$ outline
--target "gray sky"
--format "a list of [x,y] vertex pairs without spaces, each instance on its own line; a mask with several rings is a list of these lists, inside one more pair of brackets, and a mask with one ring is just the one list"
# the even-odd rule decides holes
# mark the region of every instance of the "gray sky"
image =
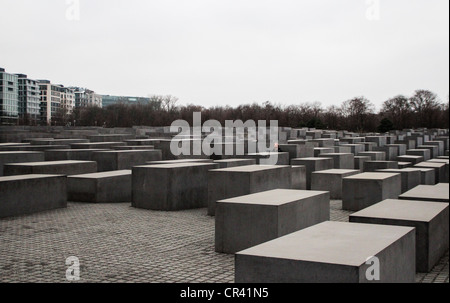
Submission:
[[379,0],[379,11],[375,0],[115,0],[80,0],[79,20],[69,20],[77,17],[75,6],[65,0],[0,0],[0,66],[14,73],[27,73],[31,78],[46,79],[68,86],[84,86],[103,94],[146,96],[152,94],[171,94],[180,98],[181,104],[193,103],[208,106],[270,101],[285,104],[320,101],[325,106],[336,104],[356,96],[364,95],[379,107],[384,100],[398,94],[411,95],[415,89],[428,89],[437,93],[442,100],[446,100],[449,92],[449,0]]

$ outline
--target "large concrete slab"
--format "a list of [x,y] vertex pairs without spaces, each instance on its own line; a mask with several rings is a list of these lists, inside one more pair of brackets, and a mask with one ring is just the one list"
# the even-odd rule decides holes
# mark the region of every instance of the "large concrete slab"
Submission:
[[364,163],[368,161],[372,161],[372,158],[368,156],[355,156],[354,159],[354,168],[362,172],[364,171]]
[[[415,230],[411,227],[406,227],[379,225],[336,222],[325,222],[314,226],[262,244],[240,252],[236,254],[235,269],[235,283],[368,283],[372,282],[391,283],[414,283],[416,267],[415,248]],[[369,281],[366,274],[370,269],[371,263],[367,264],[368,259],[378,257],[380,268],[380,281]]]
[[211,170],[208,175],[209,182],[208,187],[208,215],[213,216],[215,215],[216,202],[220,200],[261,192],[274,189],[291,189],[292,187],[294,169],[289,166],[274,165],[272,166],[252,165],[250,166],[243,166],[224,169],[219,169]]
[[421,183],[421,173],[420,169],[409,168],[405,168],[403,169],[383,169],[378,171],[378,172],[387,173],[400,173],[401,175],[402,191],[400,192],[404,193],[420,185]]
[[399,199],[406,200],[431,201],[432,202],[444,202],[449,203],[449,188],[448,184],[438,184],[436,185],[421,185],[399,196]]
[[93,161],[78,161],[70,160],[68,161],[56,161],[36,162],[22,163],[6,164],[4,167],[4,175],[7,176],[19,175],[34,174],[49,174],[72,175],[77,175],[82,174],[93,173],[97,172],[97,163]]
[[333,169],[334,165],[333,159],[331,158],[301,158],[297,159],[293,159],[291,162],[292,165],[301,166],[305,166],[306,168],[306,176],[307,190],[311,189],[311,185],[312,175],[313,172],[318,171]]
[[401,193],[401,175],[397,173],[365,173],[343,178],[343,187],[342,185],[343,192],[343,209],[350,211],[358,211],[377,203],[387,199],[397,199]]
[[14,151],[8,151],[6,152],[0,152],[0,177],[4,175],[3,174],[4,165],[10,163],[15,163],[36,162],[40,162],[44,161],[44,153],[40,152],[36,152]]
[[106,151],[109,149],[58,149],[56,150],[48,150],[44,152],[45,154],[45,161],[58,161],[73,160],[88,161],[92,161],[92,156],[94,152]]
[[384,152],[370,151],[366,151],[368,152],[362,152],[358,153],[358,156],[367,156],[371,157],[372,161],[385,161],[386,159],[386,153]]
[[423,156],[413,155],[405,155],[397,157],[397,161],[402,162],[409,162],[413,164],[414,165],[423,162],[425,158]]
[[431,159],[431,150],[429,149],[409,149],[408,151],[407,149],[406,155],[413,156],[419,156],[423,157],[423,161],[427,161]]
[[290,163],[289,153],[285,152],[275,152],[267,153],[269,152],[265,152],[261,153],[250,153],[240,157],[247,159],[255,159],[258,165],[289,165]]
[[103,134],[101,135],[97,135],[89,136],[90,143],[91,142],[122,142],[126,140],[132,140],[136,137],[134,135],[128,134]]
[[72,144],[70,145],[72,149],[113,149],[114,147],[121,146],[125,146],[125,143],[123,142],[92,142],[90,143],[78,143]]
[[132,174],[131,170],[121,170],[119,171],[107,172],[70,176],[68,177],[67,182],[68,200],[75,202],[106,203],[125,202],[131,202],[131,188]]
[[214,161],[214,163],[219,164],[219,168],[221,169],[224,168],[230,168],[235,167],[252,165],[256,165],[256,159],[225,159],[223,160],[218,160]]
[[97,162],[99,172],[111,171],[118,170],[125,170],[130,169],[134,166],[147,164],[145,162],[152,161],[158,161],[162,159],[162,154],[160,150],[125,150],[123,151],[109,151],[95,152],[92,156],[92,160]]
[[326,153],[328,154],[323,154],[319,155],[319,157],[324,158],[332,158],[333,160],[334,165],[334,169],[354,169],[354,155],[350,153]]
[[421,145],[417,146],[417,149],[426,149],[430,151],[430,158],[435,158],[439,156],[439,147],[434,145]]
[[138,208],[163,211],[174,211],[198,208],[203,208],[208,206],[208,172],[209,170],[218,168],[218,164],[200,163],[181,163],[177,164],[170,164],[139,166],[132,167],[132,206]]
[[297,190],[276,189],[275,190],[218,201],[216,207],[216,218],[215,241],[216,252],[223,253],[233,254],[241,250],[260,244],[314,225],[330,219],[330,197],[328,192],[305,191]]
[[342,186],[343,178],[361,173],[359,170],[332,169],[331,170],[327,170],[315,172],[312,173],[312,182],[311,189],[318,191],[329,191],[331,199],[342,200]]
[[416,268],[418,272],[430,272],[440,259],[449,250],[449,205],[442,203],[404,200],[391,200],[383,201],[350,216],[350,222],[370,224],[377,224],[414,227],[416,230]]
[[394,161],[367,161],[365,162],[364,163],[364,172],[374,172],[381,169],[399,169],[398,162]]
[[37,174],[33,175],[24,175],[4,177],[0,177],[0,218],[12,217],[61,208],[67,207],[67,193],[66,176],[58,175],[42,175]]
[[446,166],[446,163],[432,162],[422,162],[416,165],[413,167],[418,168],[431,168],[435,169],[435,177],[436,183],[447,183],[449,182],[448,175],[448,166]]

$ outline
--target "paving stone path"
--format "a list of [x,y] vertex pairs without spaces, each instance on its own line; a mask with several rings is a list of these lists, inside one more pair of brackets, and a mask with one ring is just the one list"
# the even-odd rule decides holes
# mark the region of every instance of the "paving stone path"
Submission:
[[[66,257],[75,256],[79,258],[81,267],[81,282],[170,283],[176,282],[211,283],[232,283],[234,279],[234,256],[214,253],[214,218],[206,216],[206,209],[175,212],[157,212],[131,208],[129,203],[113,204],[87,204],[69,203],[68,208],[31,215],[0,220],[0,282],[66,282]],[[449,257],[448,252],[430,274],[416,274],[417,282],[430,283],[449,283]],[[342,201],[331,201],[331,217],[333,221],[348,221],[350,213],[341,210]]]

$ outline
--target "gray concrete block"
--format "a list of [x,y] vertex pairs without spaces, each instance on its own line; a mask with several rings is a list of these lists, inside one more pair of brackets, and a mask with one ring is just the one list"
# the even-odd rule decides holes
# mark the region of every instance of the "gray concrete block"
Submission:
[[73,149],[113,149],[114,147],[121,146],[125,146],[125,143],[121,142],[92,142],[90,143],[78,143],[72,144],[69,146]]
[[364,163],[368,161],[371,161],[371,157],[367,156],[355,156],[354,159],[354,168],[362,172],[364,171]]
[[[394,147],[394,148],[396,147],[398,152],[397,155],[398,156],[406,155],[407,148],[406,144],[387,144],[386,147]],[[394,158],[393,160],[395,160]]]
[[449,248],[449,205],[442,203],[401,200],[386,200],[375,205],[365,209],[350,216],[350,222],[370,224],[377,224],[414,227],[416,231],[416,268],[418,272],[430,272]]
[[216,215],[215,242],[216,252],[222,253],[233,254],[237,252],[306,228],[330,219],[330,198],[328,192],[321,192],[277,189],[275,190],[218,201],[216,207]]
[[381,169],[398,169],[398,162],[394,161],[366,161],[364,164],[364,172],[374,172]]
[[155,149],[154,146],[150,145],[146,145],[134,146],[126,145],[128,146],[118,146],[111,148],[114,150],[153,150]]
[[405,155],[397,157],[396,161],[403,162],[409,162],[413,164],[414,165],[420,163],[424,161],[424,157],[423,156],[413,155]]
[[[247,159],[255,159],[257,164],[260,165],[289,165],[290,163],[289,157],[289,153],[285,152],[275,152],[267,153],[269,152],[265,152],[261,153],[253,153],[247,154],[240,157]],[[272,163],[273,159],[275,159],[276,163]]]
[[371,142],[376,143],[376,146],[379,147],[384,147],[387,143],[387,138],[384,136],[366,136],[365,138],[365,142]]
[[435,145],[421,145],[417,146],[417,149],[426,149],[430,150],[431,156],[430,154],[430,158],[435,158],[439,156],[439,147]]
[[326,153],[328,154],[323,154],[319,155],[319,157],[324,158],[332,158],[333,160],[334,165],[334,169],[354,169],[354,155],[350,153]]
[[444,183],[443,184],[431,185],[421,185],[399,196],[399,199],[404,200],[414,200],[423,201],[440,202],[444,202],[449,203],[449,188],[448,184]]
[[398,162],[398,168],[400,169],[409,168],[413,168],[413,164],[410,162]]
[[326,170],[333,169],[334,165],[333,160],[332,158],[298,158],[300,159],[295,159],[291,161],[292,166],[293,165],[297,165],[304,166],[306,167],[306,177],[307,189],[309,190],[311,189],[311,185],[312,173],[316,171]]
[[107,149],[61,149],[63,150],[58,149],[56,150],[48,150],[44,152],[45,154],[45,161],[62,161],[71,160],[88,161],[92,161],[92,156],[94,152],[105,151],[107,151]]
[[361,152],[363,152],[365,151],[365,147],[364,144],[341,144],[341,146],[345,147],[349,147],[352,154],[357,155]]
[[385,152],[381,152],[372,151],[368,152],[361,152],[357,155],[360,156],[367,156],[371,157],[372,161],[385,161],[386,159],[386,154]]
[[312,180],[311,189],[319,191],[329,191],[331,199],[342,200],[342,188],[343,178],[361,173],[359,170],[333,169],[331,170],[327,170],[315,172],[312,173]]
[[291,185],[291,189],[301,190],[305,190],[307,189],[306,178],[306,167],[304,166],[292,166]]
[[438,150],[438,155],[435,157],[439,156],[443,156],[444,154],[445,149],[444,142],[442,141],[427,141],[426,143],[425,141],[423,145],[431,146],[429,145],[437,146]]
[[38,162],[20,163],[8,164],[4,165],[4,175],[7,176],[19,175],[36,174],[48,174],[71,175],[77,175],[82,174],[93,173],[97,172],[97,163],[92,161],[76,161],[70,160],[68,161],[56,161]]
[[436,184],[435,177],[435,170],[432,168],[416,168],[419,169],[421,172],[421,185],[434,185]]
[[68,145],[76,143],[88,143],[88,140],[86,139],[33,139],[35,140],[31,140],[30,143],[32,145],[57,145],[61,146],[62,145]]
[[396,146],[390,146],[386,145],[382,147],[375,147],[374,146],[373,151],[378,151],[385,152],[386,160],[391,161],[395,161],[396,159],[399,155],[399,148]]
[[409,149],[408,151],[407,149],[406,155],[415,156],[419,156],[423,157],[423,161],[427,161],[431,159],[431,150],[429,149]]
[[211,170],[208,175],[209,184],[208,185],[208,215],[215,216],[215,209],[217,201],[234,197],[246,195],[274,189],[292,189],[292,178],[293,169],[289,166],[280,166],[278,165],[272,166],[251,165],[253,166],[243,166],[224,169],[219,169]]
[[[415,229],[410,227],[334,222],[325,222],[237,253],[235,257],[235,283],[402,283],[414,283],[416,267],[415,246]],[[366,274],[370,269],[371,263],[367,264],[368,259],[372,257],[378,257],[380,266],[380,281],[369,281]]]
[[317,143],[312,142],[304,140],[290,140],[289,139],[288,144],[292,145],[290,144],[298,145],[299,147],[299,152],[300,154],[298,158],[301,158],[314,157],[314,148],[316,147]]
[[44,153],[40,152],[36,152],[14,151],[8,151],[6,152],[0,152],[0,177],[3,176],[3,169],[5,164],[12,163],[38,162],[44,161]]
[[97,135],[89,136],[90,143],[91,142],[122,142],[126,140],[131,140],[135,138],[135,136],[130,134],[103,134],[101,135]]
[[170,160],[152,161],[146,162],[146,165],[152,165],[171,164],[192,163],[211,163],[216,162],[211,159],[180,159],[178,160]]
[[319,147],[326,147],[333,148],[335,144],[335,140],[332,138],[322,138],[318,139],[314,139],[310,141],[318,143]]
[[446,168],[446,163],[430,162],[422,162],[416,165],[413,167],[418,168],[431,168],[435,169],[435,179],[436,183],[447,183],[449,182],[448,175],[448,165]]
[[230,168],[235,167],[252,165],[256,165],[256,159],[226,159],[222,160],[215,160],[214,163],[219,164],[219,167],[220,169],[225,168]]
[[401,193],[404,193],[420,185],[421,183],[421,172],[419,169],[409,168],[406,168],[402,169],[383,169],[376,172],[393,173],[400,173],[401,175],[402,190]]
[[98,166],[98,171],[100,172],[131,169],[133,166],[142,165],[149,161],[158,161],[162,159],[162,154],[160,150],[130,150],[128,151],[111,151],[95,152],[92,156],[92,160],[97,162]]
[[68,200],[75,202],[106,203],[125,202],[131,202],[131,188],[132,174],[131,170],[122,170],[118,171],[70,176],[69,175],[67,182]]
[[203,208],[208,206],[208,171],[217,168],[219,164],[199,163],[180,163],[178,164],[172,164],[136,166],[132,170],[132,206],[138,208],[163,211],[174,211],[198,208]]
[[314,148],[314,157],[319,157],[319,155],[324,154],[334,153],[335,152],[334,148],[330,147],[318,147]]
[[4,218],[29,214],[61,208],[67,207],[67,192],[66,177],[59,175],[19,175],[21,176],[0,177],[0,218]]
[[343,190],[342,194],[343,200],[343,209],[350,211],[358,211],[377,203],[387,199],[397,199],[401,193],[401,174],[383,173],[365,173],[343,178]]

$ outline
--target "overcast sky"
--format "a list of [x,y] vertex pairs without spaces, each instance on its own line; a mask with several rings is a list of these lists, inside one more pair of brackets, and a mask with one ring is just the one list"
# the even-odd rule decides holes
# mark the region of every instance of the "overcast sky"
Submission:
[[417,89],[428,89],[437,93],[442,100],[447,100],[449,91],[449,0],[177,0],[80,0],[79,21],[74,0],[0,0],[0,67],[6,68],[7,72],[28,74],[31,78],[46,79],[68,86],[83,86],[102,94],[144,96],[155,94],[169,94],[177,96],[182,104],[194,103],[205,106],[220,105],[234,106],[245,103],[270,101],[285,104],[320,101],[325,106],[336,104],[356,96],[364,95],[379,107],[384,100],[398,94],[410,95]]

